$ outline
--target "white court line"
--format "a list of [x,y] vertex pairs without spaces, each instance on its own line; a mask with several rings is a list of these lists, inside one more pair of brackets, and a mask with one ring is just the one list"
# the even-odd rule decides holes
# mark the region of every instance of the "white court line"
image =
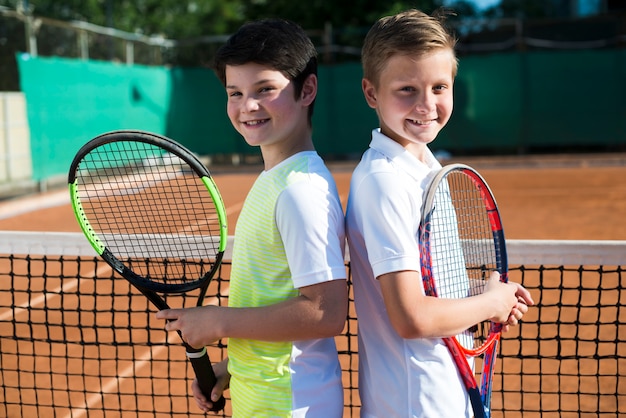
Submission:
[[[67,188],[63,188],[56,191],[33,195],[24,197],[20,197],[5,201],[0,201],[0,220],[6,219],[31,212],[48,208],[71,204],[70,195]],[[227,213],[240,209],[243,205],[243,201],[234,205],[227,209]]]
[[63,418],[77,418],[86,416],[91,408],[99,404],[103,404],[104,397],[121,385],[124,380],[129,377],[134,376],[135,371],[147,366],[152,361],[153,353],[159,353],[167,347],[162,345],[160,346],[155,346],[153,350],[148,350],[146,354],[139,359],[134,361],[119,374],[115,377],[110,377],[108,383],[100,387],[100,393],[94,393],[86,397],[85,403],[80,407],[72,407],[70,411]]
[[9,218],[38,210],[59,206],[71,203],[69,193],[66,188],[58,191],[10,200],[0,203],[0,220]]
[[[44,306],[46,301],[51,298],[59,296],[59,294],[66,293],[76,288],[78,284],[78,279],[74,279],[65,283],[61,286],[54,289],[49,293],[45,293],[19,305],[17,305],[12,309],[10,309],[0,315],[0,321],[5,321],[16,318],[21,313],[26,313],[29,307],[33,307]],[[96,275],[104,272],[104,270],[111,270],[111,267],[107,266],[102,266],[96,271]]]
[[[171,332],[166,334],[165,340],[154,340],[155,345],[147,350],[144,355],[134,359],[132,363],[130,364],[119,373],[106,379],[101,379],[109,382],[100,386],[100,392],[91,394],[87,396],[83,405],[76,407],[72,406],[69,412],[62,418],[80,418],[88,416],[89,410],[104,403],[104,397],[114,392],[117,388],[122,386],[123,383],[127,378],[132,377],[140,370],[145,367],[149,367],[150,363],[155,356],[168,348],[163,344],[172,337],[180,338],[176,332]],[[213,297],[208,300],[209,304],[217,304],[217,298]],[[181,350],[185,349],[182,342],[178,341]],[[121,396],[126,396],[122,393]]]
[[[96,406],[104,403],[104,396],[114,391],[122,385],[123,381],[130,377],[134,376],[137,371],[148,366],[154,356],[157,355],[168,347],[156,345],[153,349],[147,350],[145,354],[134,360],[134,362],[125,368],[116,376],[105,379],[106,383],[100,387],[100,393],[93,393],[86,398],[83,405],[76,407],[72,406],[64,418],[81,417],[86,417],[90,409]],[[0,314],[0,320],[5,321],[15,318],[21,314],[26,314],[29,307],[43,306],[47,300],[58,296],[63,292],[69,292],[78,286],[78,279],[74,279],[52,290],[52,293],[45,293]],[[109,265],[103,265],[96,270],[95,277],[111,269]],[[218,301],[217,297],[212,297],[205,300],[207,304],[217,305]],[[163,343],[169,339],[172,333],[168,333],[164,341],[155,341],[156,344]],[[229,289],[224,287],[222,294],[227,294]],[[232,246],[232,237],[229,237],[229,241]],[[185,347],[179,342],[182,351]],[[174,333],[177,339],[179,334]],[[80,233],[78,235],[84,235]]]
[[[70,412],[63,417],[65,418],[79,418],[86,417],[90,409],[99,404],[103,404],[105,395],[119,387],[125,379],[134,375],[136,371],[148,366],[153,357],[153,354],[158,354],[167,347],[163,346],[155,346],[154,350],[150,350],[143,356],[136,360],[115,377],[109,378],[109,382],[101,387],[100,393],[93,393],[87,397],[83,406],[75,408],[71,408]],[[226,208],[226,214],[231,215],[240,210],[243,205],[243,201]],[[233,237],[229,237],[226,253],[224,258],[229,261],[232,257],[232,251]],[[208,304],[216,305],[219,301],[215,296],[207,300]],[[222,295],[228,295],[229,291],[229,286],[222,287]],[[169,333],[167,338],[173,333]]]

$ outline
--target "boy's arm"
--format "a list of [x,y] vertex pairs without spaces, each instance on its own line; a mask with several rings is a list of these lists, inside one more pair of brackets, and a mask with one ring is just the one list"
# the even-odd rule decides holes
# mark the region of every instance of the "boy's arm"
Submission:
[[418,338],[436,338],[453,336],[484,320],[489,319],[503,323],[516,323],[533,303],[528,291],[516,283],[501,283],[496,272],[491,278],[484,293],[463,299],[448,299],[431,297],[424,294],[421,277],[417,271],[399,271],[378,276],[387,312],[393,327],[400,336],[407,339]]
[[346,280],[338,279],[301,288],[299,296],[273,305],[249,308],[235,308],[212,306],[205,306],[196,308],[163,310],[157,313],[157,318],[169,320],[165,327],[169,331],[179,330],[184,340],[193,347],[205,346],[221,338],[237,338],[270,341],[291,341],[331,337],[341,333],[347,317],[348,299]]
[[[292,279],[299,292],[298,296],[276,304],[262,307],[236,308],[209,306],[184,310],[168,310],[159,312],[156,317],[170,320],[166,326],[166,330],[180,330],[185,341],[193,347],[202,347],[221,338],[236,338],[269,341],[291,341],[332,337],[341,333],[347,320],[348,298],[343,251],[344,240],[343,227],[344,217],[338,197],[334,196],[327,178],[312,176],[315,180],[311,182],[296,182],[283,191],[276,205],[276,220],[282,239],[291,272],[296,278]],[[297,272],[319,271],[325,265],[328,271],[324,270],[319,276],[335,279],[308,285]]]

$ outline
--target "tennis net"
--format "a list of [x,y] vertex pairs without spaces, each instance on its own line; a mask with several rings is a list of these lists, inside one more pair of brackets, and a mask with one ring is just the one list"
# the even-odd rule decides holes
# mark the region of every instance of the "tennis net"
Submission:
[[[105,262],[99,260],[81,233],[0,232],[0,417],[183,417],[203,416],[188,393],[193,374],[177,335],[164,331],[164,322],[154,319],[155,309],[123,279],[118,279]],[[496,367],[492,405],[494,417],[615,417],[626,412],[626,327],[625,290],[626,241],[508,241],[511,280],[523,283],[531,292],[536,302],[519,326],[504,334]],[[345,398],[344,417],[358,417],[360,408],[357,373],[357,324],[352,304],[346,328],[337,341],[344,376]],[[230,261],[228,254],[206,297],[207,303],[227,304]],[[216,362],[226,355],[226,340],[209,347],[210,358]],[[184,301],[170,301],[172,306],[185,306]],[[221,416],[230,416],[229,405]]]

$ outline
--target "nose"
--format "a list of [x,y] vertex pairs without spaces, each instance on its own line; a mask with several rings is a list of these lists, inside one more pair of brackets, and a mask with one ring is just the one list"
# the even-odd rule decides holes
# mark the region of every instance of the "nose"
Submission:
[[248,112],[252,112],[257,110],[259,109],[259,105],[258,101],[255,97],[249,96],[245,99],[244,106],[244,110]]
[[436,106],[436,99],[433,93],[429,91],[428,92],[424,92],[418,96],[415,105],[416,110],[421,113],[426,113],[424,114],[430,113],[435,110]]

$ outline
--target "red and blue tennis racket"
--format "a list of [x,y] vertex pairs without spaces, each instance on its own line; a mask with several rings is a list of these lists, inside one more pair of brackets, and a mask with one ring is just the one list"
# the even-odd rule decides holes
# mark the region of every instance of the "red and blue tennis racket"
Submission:
[[[441,169],[433,179],[426,192],[423,204],[420,231],[421,273],[426,294],[435,297],[458,299],[478,294],[482,292],[493,271],[499,272],[501,281],[506,282],[508,278],[507,257],[502,223],[494,197],[484,179],[473,168],[460,164],[452,164]],[[502,325],[488,320],[478,324],[458,335],[443,339],[457,366],[470,398],[475,418],[491,417],[491,397],[493,374]],[[475,375],[480,375],[480,390]]]

